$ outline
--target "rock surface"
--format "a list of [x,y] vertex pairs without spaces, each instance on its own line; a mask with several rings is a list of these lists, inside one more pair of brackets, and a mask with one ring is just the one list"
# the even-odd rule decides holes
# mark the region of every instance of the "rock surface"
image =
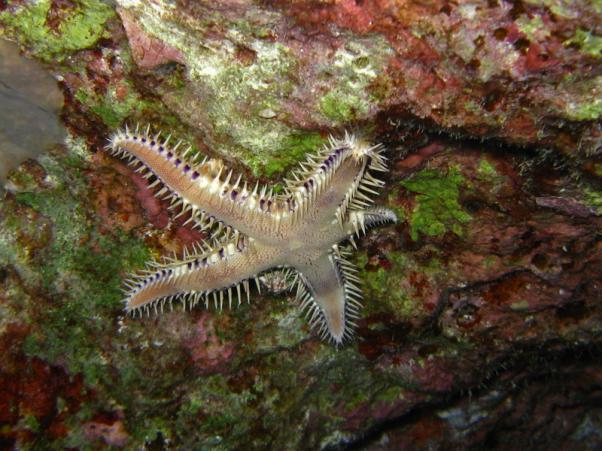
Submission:
[[[70,133],[65,142],[20,165],[10,176],[0,204],[0,448],[188,448],[459,449],[471,448],[596,449],[602,444],[601,377],[602,285],[601,14],[600,2],[547,0],[454,2],[440,1],[250,1],[119,0],[117,7],[99,0],[0,1],[0,36],[17,42],[25,57],[38,60],[58,76],[65,103],[61,116]],[[183,225],[130,168],[100,151],[113,129],[138,122],[150,124],[192,144],[193,151],[222,158],[249,177],[278,183],[294,164],[342,129],[355,129],[386,145],[391,167],[379,203],[397,211],[400,224],[373,232],[360,241],[353,257],[364,283],[365,302],[356,342],[337,350],[314,337],[288,294],[255,296],[252,303],[231,311],[178,311],[141,320],[123,317],[120,288],[123,277],[152,258],[178,251],[203,236]]]

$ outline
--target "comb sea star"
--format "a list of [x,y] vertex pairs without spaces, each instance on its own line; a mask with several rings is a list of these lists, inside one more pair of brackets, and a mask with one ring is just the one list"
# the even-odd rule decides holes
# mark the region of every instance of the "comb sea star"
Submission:
[[307,312],[310,325],[318,329],[319,334],[337,345],[352,337],[361,304],[361,292],[358,286],[357,269],[346,259],[347,251],[338,245],[347,238],[353,244],[353,237],[376,225],[396,222],[395,213],[383,208],[371,208],[371,197],[384,183],[374,177],[374,171],[387,171],[381,145],[372,146],[357,137],[347,134],[341,139],[330,138],[329,144],[315,156],[310,156],[287,183],[283,195],[256,184],[252,190],[238,176],[234,182],[232,171],[226,172],[221,164],[215,160],[196,161],[187,157],[190,152],[177,153],[178,145],[169,148],[168,142],[139,129],[132,131],[127,128],[113,135],[107,148],[112,154],[125,158],[148,178],[156,177],[151,186],[163,185],[156,195],[167,195],[174,208],[181,208],[180,214],[191,212],[189,220],[198,228],[212,231],[215,238],[212,244],[203,243],[184,253],[183,258],[150,263],[148,269],[126,281],[126,311],[133,313],[149,311],[178,299],[192,307],[203,301],[207,307],[210,298],[221,308],[226,298],[231,307],[234,291],[240,304],[242,298],[241,286],[249,300],[249,279],[255,279],[259,290],[258,274],[277,268],[288,268],[297,282],[297,298]]

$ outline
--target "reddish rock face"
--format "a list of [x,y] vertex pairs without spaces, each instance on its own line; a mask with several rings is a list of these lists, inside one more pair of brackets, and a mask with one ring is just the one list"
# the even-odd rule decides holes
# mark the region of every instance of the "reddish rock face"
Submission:
[[229,361],[232,357],[235,349],[233,345],[220,339],[214,324],[214,319],[208,315],[202,315],[199,319],[196,327],[187,342],[187,347],[190,353],[190,357],[198,369],[201,374],[210,374],[216,372],[223,371]]
[[[533,2],[510,3],[502,1],[485,1],[459,4],[443,1],[432,2],[373,0],[358,2],[351,0],[338,2],[288,1],[270,2],[307,32],[312,31],[314,39],[326,42],[341,29],[357,35],[383,34],[394,51],[383,71],[371,85],[375,94],[386,91],[378,106],[387,111],[403,109],[443,127],[457,127],[472,135],[501,137],[516,143],[536,143],[555,147],[573,153],[578,144],[573,140],[580,136],[587,137],[584,146],[591,152],[599,149],[599,126],[578,124],[585,116],[594,121],[599,117],[599,111],[590,117],[585,112],[591,103],[577,93],[586,86],[596,87],[598,49],[590,53],[576,36],[588,39],[580,30],[592,30],[601,13],[585,1],[549,7]],[[579,73],[580,82],[566,84],[567,74]],[[577,101],[583,108],[583,114],[575,112],[571,103]],[[570,124],[560,125],[558,117],[564,117]]]
[[132,55],[137,65],[144,69],[152,69],[167,63],[172,62],[184,63],[185,59],[180,51],[145,33],[136,22],[134,17],[124,9],[118,8],[118,12],[122,20],[128,39],[132,51]]
[[[81,375],[70,376],[60,367],[51,365],[37,358],[29,358],[22,351],[23,341],[31,330],[27,325],[10,322],[0,337],[0,350],[3,356],[0,368],[0,422],[4,427],[0,433],[0,444],[9,449],[17,443],[25,443],[35,439],[36,434],[43,430],[51,440],[61,439],[69,433],[65,420],[79,411],[81,404],[91,400],[91,393],[84,385]],[[62,408],[56,406],[60,397]]]

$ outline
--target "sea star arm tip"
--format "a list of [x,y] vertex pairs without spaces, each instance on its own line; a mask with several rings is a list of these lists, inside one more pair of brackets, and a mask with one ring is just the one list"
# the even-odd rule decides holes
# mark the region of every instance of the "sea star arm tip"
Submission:
[[125,283],[127,288],[125,301],[126,305],[126,312],[133,314],[145,312],[149,314],[151,309],[162,311],[165,304],[171,306],[174,301],[180,301],[184,308],[192,307],[202,301],[207,308],[212,298],[216,308],[222,309],[226,300],[229,307],[232,306],[233,294],[240,304],[243,299],[242,290],[248,302],[250,298],[249,280],[254,279],[259,289],[258,274],[272,266],[270,260],[263,255],[264,251],[251,240],[242,237],[220,242],[214,246],[206,245],[202,252],[193,251],[182,259],[170,259],[162,263],[154,262],[148,270],[132,276]]
[[362,294],[358,285],[360,281],[356,275],[357,269],[347,258],[347,251],[336,245],[329,252],[302,264],[296,265],[299,272],[299,288],[297,292],[297,297],[306,313],[310,327],[316,330],[321,338],[330,341],[337,346],[352,339],[361,307]]

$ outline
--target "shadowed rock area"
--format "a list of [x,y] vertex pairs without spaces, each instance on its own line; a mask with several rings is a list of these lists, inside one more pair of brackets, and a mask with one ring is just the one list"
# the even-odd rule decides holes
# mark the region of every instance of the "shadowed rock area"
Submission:
[[[183,0],[99,1],[0,1],[0,37],[11,40],[25,57],[42,62],[61,78],[61,113],[68,139],[16,167],[0,202],[0,447],[10,449],[70,448],[231,449],[599,449],[602,444],[601,379],[602,284],[601,19],[600,4],[586,1],[337,1],[191,2]],[[186,225],[131,167],[101,151],[113,131],[139,122],[191,144],[191,153],[220,159],[250,180],[282,185],[297,163],[326,143],[329,135],[351,130],[385,145],[389,168],[377,204],[396,211],[398,224],[373,230],[360,240],[350,259],[359,269],[364,299],[355,341],[339,349],[318,340],[279,277],[266,275],[261,295],[253,291],[251,303],[224,312],[199,308],[136,319],[124,316],[122,280],[151,260],[177,253],[208,236]],[[40,111],[29,122],[53,123],[40,94],[14,100],[10,111]],[[27,136],[12,116],[3,123],[2,154],[22,153],[12,136]]]

